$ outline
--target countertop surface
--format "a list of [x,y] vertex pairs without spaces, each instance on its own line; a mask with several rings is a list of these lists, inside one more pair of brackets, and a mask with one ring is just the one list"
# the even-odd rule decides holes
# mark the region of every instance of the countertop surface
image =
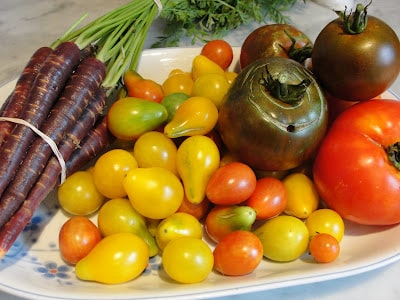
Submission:
[[[97,17],[127,1],[108,1],[94,0],[86,1],[72,0],[68,1],[58,0],[2,0],[0,7],[0,35],[1,39],[0,56],[0,86],[19,74],[30,56],[38,47],[49,44],[62,34],[81,16],[85,13],[89,13],[88,20]],[[375,270],[345,278],[303,285],[247,294],[237,295],[218,299],[222,300],[229,299],[349,299],[400,299],[400,261]],[[291,23],[299,28],[314,40],[326,23],[336,17],[332,10],[326,7],[307,1],[306,5],[300,2],[287,14],[291,17]],[[400,8],[398,0],[376,0],[369,8],[369,13],[382,19],[387,23],[400,35]],[[229,34],[225,39],[234,46],[240,46],[246,36],[261,24],[253,23],[242,27]],[[157,20],[153,24],[144,48],[150,47],[162,33],[163,21]],[[18,300],[22,298],[0,291],[0,300]],[[400,78],[391,87],[395,94],[400,95]],[[179,46],[192,46],[189,40],[182,40]],[[336,3],[341,1],[320,0],[315,2],[326,3]],[[369,1],[360,1],[364,4]],[[348,4],[352,1],[344,1]]]

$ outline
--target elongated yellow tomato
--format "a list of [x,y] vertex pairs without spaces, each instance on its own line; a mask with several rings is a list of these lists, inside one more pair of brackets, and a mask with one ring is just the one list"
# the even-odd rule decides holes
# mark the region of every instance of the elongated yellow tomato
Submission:
[[225,76],[225,71],[217,64],[205,56],[203,55],[198,55],[193,59],[192,64],[192,76],[194,80],[205,74],[219,74]]
[[97,217],[98,227],[103,236],[108,236],[116,233],[127,232],[134,233],[143,239],[149,247],[149,255],[154,257],[158,252],[158,248],[155,239],[148,230],[145,218],[136,211],[132,206],[129,200],[124,198],[115,198],[107,201],[100,209]]
[[203,235],[203,230],[200,222],[193,216],[187,213],[181,212],[177,212],[161,221],[157,227],[156,238],[157,244],[161,250],[172,240],[185,236],[187,236],[201,239]]
[[169,170],[175,174],[177,174],[176,163],[176,156],[177,148],[174,142],[168,137],[162,133],[157,131],[151,131],[146,133],[145,133],[138,138],[134,145],[133,153],[138,163],[138,167],[161,167],[165,168]]
[[177,155],[177,169],[184,186],[185,194],[189,202],[194,203],[201,203],[204,199],[206,186],[211,176],[217,169],[220,163],[220,155],[218,147],[212,139],[206,136],[198,135],[186,138],[178,148]]
[[123,185],[128,195],[128,197],[134,209],[145,217],[153,219],[163,219],[171,215],[177,211],[183,201],[184,193],[182,183],[176,175],[167,169],[159,167],[150,167],[148,168],[139,168],[131,170],[124,179]]
[[110,284],[117,284],[126,282],[134,279],[141,274],[148,264],[149,258],[149,252],[147,244],[137,235],[130,233],[116,233],[108,236],[104,238],[94,247],[90,253],[76,264],[75,271],[78,278],[83,280],[100,282]]
[[214,73],[210,74],[205,74],[198,77],[194,83],[192,90],[192,96],[199,96],[208,98],[213,101],[217,108],[219,108],[230,86],[227,77],[224,75]]
[[318,207],[319,201],[319,196],[317,192],[313,182],[309,177],[302,173],[293,173],[284,178],[283,182],[287,192],[287,205],[285,211],[286,214],[294,216],[303,219],[309,217],[311,213],[315,211]]
[[204,135],[210,132],[216,125],[218,118],[218,110],[214,102],[205,97],[191,97],[183,102],[176,111],[172,119],[164,128],[164,133],[171,138],[175,138],[183,136]]

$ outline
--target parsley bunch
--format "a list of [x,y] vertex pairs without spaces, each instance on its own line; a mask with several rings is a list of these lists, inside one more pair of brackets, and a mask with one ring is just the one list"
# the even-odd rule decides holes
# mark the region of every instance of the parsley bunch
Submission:
[[152,47],[176,46],[181,38],[186,36],[192,39],[192,45],[197,40],[205,41],[208,38],[221,38],[231,30],[236,28],[243,24],[247,24],[253,21],[262,22],[268,18],[275,23],[287,23],[288,19],[283,13],[292,7],[298,0],[169,0],[162,1],[164,5],[160,17],[166,20],[167,23],[163,33],[164,35]]

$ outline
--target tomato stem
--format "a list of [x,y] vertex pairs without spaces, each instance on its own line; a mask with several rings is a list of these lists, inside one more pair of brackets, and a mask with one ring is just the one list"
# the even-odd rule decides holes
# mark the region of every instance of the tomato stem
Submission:
[[266,71],[263,75],[262,79],[260,80],[260,84],[264,86],[271,94],[271,95],[280,100],[286,103],[296,103],[302,99],[308,87],[311,83],[311,79],[307,78],[303,80],[298,84],[289,84],[286,82],[288,77],[281,73],[275,78],[271,75],[268,69],[267,64],[265,67]]
[[400,142],[396,142],[396,143],[391,145],[387,147],[386,152],[387,152],[389,161],[399,170],[400,170]]
[[367,14],[367,10],[368,6],[372,3],[372,0],[365,6],[362,4],[358,3],[355,10],[353,13],[350,9],[350,13],[346,15],[347,5],[344,11],[335,11],[338,16],[343,20],[344,29],[347,33],[352,34],[358,34],[364,31],[367,25],[367,21],[368,17]]
[[[306,59],[311,57],[313,47],[311,43],[306,44],[305,46],[296,48],[295,45],[297,41],[296,40],[296,39],[285,30],[286,35],[288,36],[292,43],[290,47],[286,52],[289,58],[290,58],[297,61],[298,62],[303,63]],[[285,50],[285,49],[281,44],[280,46]]]

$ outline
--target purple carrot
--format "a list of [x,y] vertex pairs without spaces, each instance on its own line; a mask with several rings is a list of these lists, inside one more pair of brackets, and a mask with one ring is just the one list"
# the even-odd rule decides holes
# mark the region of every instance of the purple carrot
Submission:
[[[57,100],[67,81],[80,61],[80,49],[73,43],[67,42],[61,44],[49,55],[35,80],[26,106],[21,116],[25,121],[38,128],[47,117],[55,101]],[[12,131],[5,143],[0,149],[0,195],[3,193],[8,184],[13,178],[19,165],[23,159],[29,146],[35,138],[35,133],[28,127],[21,125],[17,125]]]
[[[41,47],[34,53],[23,70],[20,76],[17,81],[13,91],[9,96],[6,101],[1,108],[1,117],[13,117],[18,118],[23,110],[30,93],[33,84],[42,66],[46,59],[51,53],[53,50],[48,47]],[[15,124],[11,122],[2,121],[0,124],[0,144],[1,146],[9,135],[11,131],[15,126]]]
[[[25,200],[15,213],[4,226],[0,228],[0,258],[4,256],[32,218],[34,212],[41,203],[56,186],[58,184],[61,168],[57,158],[53,156],[48,162],[45,169]],[[94,151],[98,153],[111,142],[105,134],[103,138],[98,139],[99,133],[104,131],[104,127],[102,123],[99,124],[100,127],[98,131],[93,125],[104,110],[106,99],[106,94],[103,89],[99,89],[94,98],[90,103],[71,132],[68,133],[59,147],[59,151],[65,159],[68,159],[74,151],[78,152],[88,146],[85,142],[80,146],[80,141],[87,137],[88,143],[92,143],[91,135],[94,135],[99,143],[95,145],[99,148]],[[72,173],[70,169],[67,173]],[[76,169],[78,166],[73,165]]]
[[[100,89],[106,73],[105,65],[94,57],[90,57],[83,60],[79,65],[74,73],[68,81],[61,95],[51,110],[49,116],[40,129],[46,135],[57,145],[62,141],[63,137],[71,130],[98,89]],[[0,227],[4,225],[25,199],[46,165],[53,152],[48,143],[43,138],[36,138],[30,147],[13,180],[9,183],[0,200]]]

